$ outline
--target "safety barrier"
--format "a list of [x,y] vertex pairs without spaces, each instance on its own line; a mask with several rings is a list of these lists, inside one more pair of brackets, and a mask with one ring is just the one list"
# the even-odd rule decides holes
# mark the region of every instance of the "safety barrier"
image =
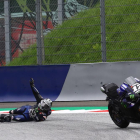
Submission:
[[29,82],[30,78],[34,78],[36,87],[44,98],[49,98],[54,101],[68,101],[101,100],[105,100],[106,96],[105,94],[101,93],[100,89],[101,85],[105,83],[109,83],[113,82],[119,85],[129,76],[133,76],[139,78],[140,78],[140,62],[125,62],[103,63],[78,64],[64,65],[58,65],[36,66],[22,66],[4,67],[0,67],[0,76],[1,74],[0,83],[0,102],[11,102],[32,101],[36,101],[32,93]]
[[0,67],[0,77],[1,75],[0,82],[0,102],[11,102],[30,101],[35,101],[29,82],[30,78],[33,78],[35,82],[35,85],[38,90],[43,97],[45,98],[49,97],[50,98],[54,101],[58,97],[60,93],[67,75],[70,65],[50,65],[46,66],[22,66],[4,67]]
[[70,67],[69,72],[67,76],[61,92],[59,96],[56,100],[57,101],[70,101],[89,100],[104,100],[106,99],[106,95],[101,92],[100,87],[103,85],[101,84],[109,83],[113,82],[117,84],[118,86],[121,85],[128,76],[133,76],[139,78],[140,78],[140,62],[138,61],[134,61],[136,62],[109,62],[111,63],[106,62],[102,63],[80,64],[74,64],[70,65]]

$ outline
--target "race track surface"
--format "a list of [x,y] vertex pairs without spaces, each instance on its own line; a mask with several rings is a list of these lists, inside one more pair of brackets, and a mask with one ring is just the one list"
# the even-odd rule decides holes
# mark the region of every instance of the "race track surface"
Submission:
[[140,139],[140,124],[131,124],[125,129],[121,129],[116,126],[112,121],[110,118],[108,113],[72,113],[68,113],[58,114],[52,113],[52,115],[48,117],[47,121],[43,122],[22,122],[24,123],[16,122],[4,123],[0,123],[0,140],[52,140],[125,140],[123,139],[132,140],[136,140]]
[[[123,139],[132,140],[139,140],[140,138],[140,124],[133,124],[131,123],[126,129],[122,129],[116,126],[111,119],[108,113],[109,112],[103,113],[55,113],[51,112],[53,113],[48,117],[46,121],[42,122],[14,122],[0,123],[0,140],[125,140]],[[68,107],[76,106],[74,107],[87,106],[107,106],[109,102],[103,101],[85,101],[81,102],[53,102],[53,107]],[[21,103],[0,103],[0,108],[12,108],[19,107],[26,104],[34,105],[35,103],[36,102],[31,102],[27,103],[23,102]]]

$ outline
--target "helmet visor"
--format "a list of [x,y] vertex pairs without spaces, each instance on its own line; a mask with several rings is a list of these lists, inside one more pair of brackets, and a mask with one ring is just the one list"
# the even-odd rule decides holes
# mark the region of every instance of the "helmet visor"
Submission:
[[49,110],[50,108],[46,103],[42,108],[42,110]]

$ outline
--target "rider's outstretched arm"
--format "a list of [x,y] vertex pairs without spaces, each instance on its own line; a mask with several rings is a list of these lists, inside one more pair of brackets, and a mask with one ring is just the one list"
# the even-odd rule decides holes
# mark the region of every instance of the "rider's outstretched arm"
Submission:
[[39,93],[39,92],[36,88],[34,84],[34,82],[33,78],[31,78],[30,85],[33,93],[36,99],[37,103],[38,104],[43,98]]

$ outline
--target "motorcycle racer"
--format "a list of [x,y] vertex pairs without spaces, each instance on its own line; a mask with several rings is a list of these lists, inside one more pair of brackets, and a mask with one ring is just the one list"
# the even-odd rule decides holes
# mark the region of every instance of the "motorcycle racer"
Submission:
[[51,100],[47,98],[45,99],[40,95],[38,90],[36,88],[34,84],[34,82],[33,78],[31,78],[30,85],[35,98],[37,103],[35,103],[37,104],[33,106],[27,105],[23,106],[14,110],[10,110],[9,113],[9,115],[4,114],[0,114],[0,122],[10,122],[11,120],[18,121],[23,121],[21,122],[30,121],[34,121],[32,120],[39,121],[45,121],[50,114],[51,114],[51,110],[52,102]]

